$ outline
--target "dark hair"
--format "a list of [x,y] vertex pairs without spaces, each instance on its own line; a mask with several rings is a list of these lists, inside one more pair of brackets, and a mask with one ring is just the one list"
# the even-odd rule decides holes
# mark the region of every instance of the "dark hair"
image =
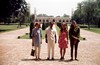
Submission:
[[53,19],[53,22],[55,22],[55,19]]
[[51,21],[50,24],[50,25],[55,23]]
[[[66,23],[62,23],[61,26],[61,28],[60,32],[66,31],[67,32],[66,28]],[[63,30],[62,25],[64,25],[65,27]]]
[[35,26],[39,25],[40,28],[40,23],[38,21],[37,23],[36,21]]
[[77,24],[75,20],[74,21],[73,19],[72,24]]
[[38,22],[37,18],[35,21],[36,22]]
[[70,29],[74,29],[74,27],[72,23],[70,26]]

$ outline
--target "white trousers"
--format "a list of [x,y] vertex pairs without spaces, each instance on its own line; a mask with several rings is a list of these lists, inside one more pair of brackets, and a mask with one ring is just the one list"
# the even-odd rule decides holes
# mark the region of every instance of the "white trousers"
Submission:
[[47,46],[48,44],[47,48],[48,46],[48,56],[50,59],[50,51],[52,51],[52,58],[54,58],[54,48],[55,44],[53,40],[48,40]]

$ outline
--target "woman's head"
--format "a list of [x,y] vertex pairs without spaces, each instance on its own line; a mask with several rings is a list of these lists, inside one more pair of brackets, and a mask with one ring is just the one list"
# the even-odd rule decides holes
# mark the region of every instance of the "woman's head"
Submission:
[[72,24],[75,28],[77,24],[75,20],[73,20]]
[[66,23],[64,21],[62,24],[61,22],[61,27],[62,29],[66,28]]
[[66,31],[66,24],[67,23],[63,22],[61,24],[61,31],[64,31],[62,30]]
[[36,22],[35,25],[36,28],[40,28],[40,23],[38,22]]

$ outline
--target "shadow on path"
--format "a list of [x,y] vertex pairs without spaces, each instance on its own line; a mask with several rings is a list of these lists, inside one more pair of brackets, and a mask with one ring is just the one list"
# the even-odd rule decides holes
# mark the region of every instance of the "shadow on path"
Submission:
[[20,61],[61,61],[59,59],[55,59],[53,60],[49,59],[51,60],[43,59],[39,60],[33,59],[23,59]]
[[[58,62],[72,62],[72,61],[77,61],[77,60],[70,60],[69,58],[68,60],[60,60],[61,59],[47,60],[47,59],[36,60],[36,59],[22,59],[21,61],[58,61]],[[79,61],[79,60],[78,61]]]

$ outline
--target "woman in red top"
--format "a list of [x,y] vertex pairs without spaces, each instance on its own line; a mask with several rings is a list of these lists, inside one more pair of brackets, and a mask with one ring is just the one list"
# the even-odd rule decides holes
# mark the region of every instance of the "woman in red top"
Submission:
[[60,53],[61,57],[60,60],[63,60],[66,52],[66,48],[68,48],[68,31],[66,29],[66,23],[63,22],[61,25],[61,28],[59,37],[58,44],[59,42]]

